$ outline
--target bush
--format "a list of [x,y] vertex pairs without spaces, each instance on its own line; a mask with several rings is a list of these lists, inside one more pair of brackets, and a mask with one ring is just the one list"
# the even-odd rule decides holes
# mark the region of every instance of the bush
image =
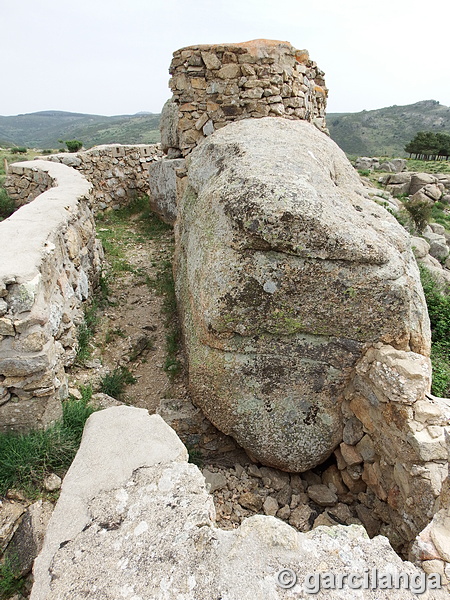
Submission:
[[14,147],[10,149],[10,152],[13,154],[17,154],[21,153],[23,154],[27,153],[27,148],[25,147]]
[[72,152],[77,152],[82,148],[83,144],[81,141],[75,140],[67,140],[63,143],[65,143],[69,152],[74,153]]
[[430,220],[433,208],[433,204],[428,201],[420,201],[408,199],[404,199],[403,204],[405,208],[411,217],[413,221],[418,233],[422,233]]
[[8,195],[4,188],[0,187],[0,221],[9,217],[15,210],[15,206],[14,202]]

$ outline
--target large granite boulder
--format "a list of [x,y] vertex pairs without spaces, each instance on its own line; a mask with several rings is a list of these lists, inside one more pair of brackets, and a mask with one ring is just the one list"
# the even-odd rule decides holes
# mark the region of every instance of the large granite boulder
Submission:
[[[412,600],[425,582],[425,574],[411,564],[402,562],[382,536],[369,540],[361,526],[320,527],[309,533],[300,533],[275,517],[257,516],[249,518],[235,531],[216,529],[213,499],[206,491],[204,478],[197,467],[187,463],[187,453],[173,431],[157,416],[149,417],[145,410],[126,407],[114,407],[91,416],[79,451],[63,485],[62,494],[51,520],[44,548],[35,568],[35,580],[31,600],[127,599],[132,600],[209,600],[221,598],[231,600],[274,600],[291,597],[309,597],[310,593],[319,600],[337,600],[345,597],[374,598],[369,584],[376,586],[375,577],[394,582],[394,573],[405,573],[398,589],[378,589],[375,596],[380,600]],[[430,590],[420,597],[429,600],[445,597],[445,591]],[[435,577],[427,583],[435,585]]]
[[235,122],[215,133],[193,152],[188,164],[188,185],[180,205],[176,233],[176,288],[188,360],[189,384],[195,402],[220,431],[233,436],[257,461],[289,471],[304,471],[324,461],[342,440],[341,396],[353,367],[367,345],[382,342],[396,348],[428,355],[430,343],[429,321],[408,234],[386,210],[367,198],[357,173],[335,143],[309,123],[267,118]]

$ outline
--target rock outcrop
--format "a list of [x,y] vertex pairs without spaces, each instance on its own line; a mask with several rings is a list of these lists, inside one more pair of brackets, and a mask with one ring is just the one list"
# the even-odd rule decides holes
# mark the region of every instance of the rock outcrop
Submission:
[[415,260],[411,252],[409,236],[390,214],[368,199],[356,172],[337,145],[307,122],[268,118],[235,122],[211,136],[191,154],[188,165],[188,186],[180,204],[176,232],[176,286],[188,359],[190,389],[197,404],[220,430],[236,439],[252,456],[265,464],[292,471],[303,471],[325,460],[342,440],[343,420],[341,410],[343,392],[365,347],[380,342],[428,356],[430,345],[429,324]]
[[[51,519],[43,549],[35,564],[35,582],[30,600],[79,600],[90,597],[114,600],[118,598],[166,600],[210,600],[215,597],[236,600],[282,599],[288,594],[301,595],[314,593],[318,600],[337,600],[352,594],[362,599],[373,597],[373,591],[364,587],[364,577],[375,585],[375,577],[392,577],[403,572],[398,588],[377,589],[378,600],[413,600],[414,592],[436,584],[436,577],[425,580],[425,574],[409,563],[402,562],[382,536],[369,541],[362,527],[320,527],[306,534],[300,533],[274,517],[256,516],[248,519],[235,531],[223,531],[215,527],[213,498],[206,492],[204,479],[197,467],[187,463],[187,453],[173,431],[157,416],[149,416],[145,410],[126,407],[114,407],[93,415],[89,419],[79,452],[64,482],[61,496]],[[427,600],[445,598],[445,592],[429,588],[421,597]],[[352,591],[350,581],[360,587],[358,592]],[[333,577],[337,588],[332,590]]]

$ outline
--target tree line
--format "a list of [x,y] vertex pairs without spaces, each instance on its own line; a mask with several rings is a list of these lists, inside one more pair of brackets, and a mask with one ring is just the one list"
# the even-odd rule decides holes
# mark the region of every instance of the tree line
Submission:
[[406,145],[404,149],[410,155],[410,159],[413,154],[415,159],[428,160],[448,160],[450,155],[450,135],[445,133],[439,133],[427,131],[425,132],[418,132],[414,138]]

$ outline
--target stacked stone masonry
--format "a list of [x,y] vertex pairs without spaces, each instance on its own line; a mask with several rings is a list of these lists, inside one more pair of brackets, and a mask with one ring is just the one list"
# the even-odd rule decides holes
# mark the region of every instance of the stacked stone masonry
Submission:
[[174,96],[164,107],[161,125],[163,151],[168,152],[169,158],[185,156],[202,140],[231,121],[272,116],[311,121],[321,130],[326,131],[325,114],[327,91],[324,79],[324,74],[310,58],[307,51],[295,49],[290,43],[270,40],[254,40],[239,44],[209,45],[187,47],[174,52],[170,70],[172,77],[169,83]]
[[101,270],[102,250],[100,242],[96,239],[92,207],[92,187],[81,174],[64,165],[38,160],[13,164],[10,171],[17,183],[28,181],[28,186],[18,185],[16,189],[36,189],[35,184],[46,181],[51,187],[0,224],[0,253],[2,257],[0,268],[0,415],[1,431],[24,430],[46,425],[61,414],[61,400],[67,396],[65,368],[74,361],[77,345],[77,327],[83,319],[82,302],[88,298]]
[[[159,160],[163,155],[159,144],[152,145],[104,145],[74,154],[63,153],[39,158],[64,164],[77,170],[93,185],[92,194],[94,212],[106,210],[108,208],[118,208],[124,205],[137,196],[147,195],[149,187],[148,178],[148,168],[150,164]],[[34,179],[30,181],[28,177],[21,177],[17,181],[17,173],[12,169],[5,183],[5,187],[18,206],[31,201],[40,193],[49,187],[46,174],[38,171],[34,175]]]

